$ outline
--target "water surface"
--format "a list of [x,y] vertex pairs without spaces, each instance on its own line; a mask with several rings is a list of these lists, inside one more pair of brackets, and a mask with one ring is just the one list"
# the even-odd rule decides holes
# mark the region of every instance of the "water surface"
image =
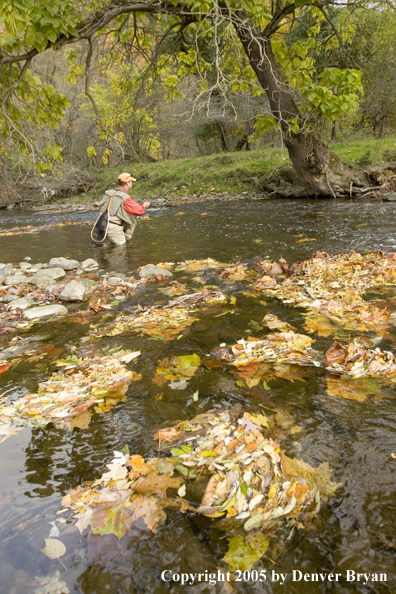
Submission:
[[[303,431],[282,443],[287,453],[315,465],[327,460],[333,469],[333,479],[343,485],[325,509],[319,514],[311,530],[297,532],[288,540],[277,537],[284,544],[258,563],[258,568],[290,575],[283,586],[271,580],[261,583],[233,582],[228,592],[309,593],[388,593],[396,590],[395,561],[396,461],[390,455],[396,452],[396,401],[393,389],[380,398],[369,397],[364,403],[327,396],[322,370],[314,372],[304,382],[272,381],[270,396],[263,390],[248,395],[236,385],[235,378],[226,373],[204,373],[192,379],[187,390],[164,389],[162,401],[155,398],[159,390],[152,382],[158,359],[173,354],[207,353],[222,342],[232,343],[251,332],[250,319],[259,322],[268,311],[289,322],[300,332],[304,331],[301,312],[269,298],[264,306],[257,300],[239,294],[234,314],[204,316],[192,326],[189,334],[180,341],[161,343],[137,336],[107,338],[107,346],[141,350],[143,355],[134,369],[143,373],[143,380],[130,385],[127,399],[103,415],[94,414],[89,428],[70,431],[56,427],[24,429],[0,445],[0,593],[31,594],[38,586],[32,578],[59,573],[71,592],[86,594],[152,592],[224,592],[220,585],[203,584],[183,587],[160,580],[163,570],[194,573],[227,568],[221,560],[228,547],[209,519],[189,517],[169,511],[167,520],[154,536],[132,531],[118,543],[82,538],[72,526],[63,531],[61,538],[68,550],[61,562],[48,560],[41,552],[64,493],[81,483],[100,477],[113,453],[128,444],[131,452],[147,457],[156,455],[152,434],[159,427],[213,408],[241,402],[245,410],[260,413],[273,406],[287,408]],[[151,210],[149,220],[142,220],[128,248],[89,249],[89,226],[64,226],[67,221],[94,221],[97,213],[78,212],[61,214],[0,211],[0,227],[58,225],[35,234],[0,237],[0,261],[16,263],[28,256],[35,262],[47,262],[51,257],[62,256],[78,259],[96,258],[102,270],[133,274],[141,264],[211,257],[226,262],[247,262],[256,257],[284,258],[290,263],[307,258],[318,249],[333,254],[350,251],[396,250],[394,204],[353,201],[268,200],[194,204]],[[22,365],[0,375],[0,391],[13,399],[34,389],[55,369],[31,365]],[[80,325],[61,322],[36,324],[30,332],[41,344],[52,343],[70,350],[89,329]],[[291,582],[292,569],[308,573],[352,570],[366,573],[383,572],[389,576],[386,584],[348,582],[343,578],[337,582],[315,583]],[[155,286],[118,309],[163,300]],[[331,337],[317,341],[322,350],[331,345]],[[199,391],[198,403],[191,399],[194,392]],[[183,282],[182,272],[176,277]]]

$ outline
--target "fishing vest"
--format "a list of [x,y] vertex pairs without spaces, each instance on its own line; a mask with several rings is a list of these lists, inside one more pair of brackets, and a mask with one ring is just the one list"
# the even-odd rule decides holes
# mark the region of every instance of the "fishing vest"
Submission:
[[109,209],[109,221],[120,225],[124,222],[128,224],[128,225],[135,224],[136,217],[126,212],[123,206],[129,196],[124,190],[118,189],[106,191],[104,196],[100,204],[100,213],[103,213],[106,209],[112,195],[112,198]]

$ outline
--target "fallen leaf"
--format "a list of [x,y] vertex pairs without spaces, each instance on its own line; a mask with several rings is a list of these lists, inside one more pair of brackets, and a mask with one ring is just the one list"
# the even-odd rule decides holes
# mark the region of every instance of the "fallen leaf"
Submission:
[[328,378],[326,381],[326,390],[329,396],[338,397],[355,400],[361,402],[365,402],[368,394],[378,394],[382,392],[380,380],[364,378],[357,379],[337,378]]
[[71,594],[65,582],[61,581],[61,575],[58,570],[51,576],[43,576],[45,577],[37,576],[34,578],[37,582],[41,584],[41,587],[35,589],[33,594]]
[[51,539],[45,539],[45,548],[40,551],[45,554],[50,560],[56,559],[62,556],[66,553],[66,548],[64,544],[60,541],[58,539],[54,539],[50,538]]
[[160,501],[155,496],[150,496],[148,497],[143,497],[135,499],[132,504],[134,511],[132,517],[132,521],[136,521],[138,518],[142,518],[149,529],[155,534],[159,523],[165,520],[166,516]]
[[133,521],[133,514],[130,509],[125,506],[121,501],[116,503],[110,504],[97,505],[93,510],[92,516],[90,520],[91,529],[94,534],[99,534],[103,535],[108,534],[113,534],[120,539],[128,532]]
[[3,494],[0,493],[0,510],[4,509],[6,507],[10,504],[11,500],[11,493],[7,493]]
[[328,350],[327,350],[323,359],[323,365],[326,367],[331,365],[335,363],[343,363],[347,354],[347,349],[337,341],[335,341]]
[[263,557],[268,548],[270,540],[268,539],[263,541],[259,549],[253,549],[250,545],[246,543],[244,535],[240,534],[229,539],[229,548],[223,559],[227,563],[229,571],[234,572],[238,570],[242,572],[245,571],[249,571],[257,561]]
[[161,497],[166,498],[168,488],[178,489],[185,480],[181,477],[177,477],[173,478],[166,474],[158,475],[156,473],[152,473],[145,477],[140,477],[133,485],[134,492],[144,495],[153,494],[159,494]]

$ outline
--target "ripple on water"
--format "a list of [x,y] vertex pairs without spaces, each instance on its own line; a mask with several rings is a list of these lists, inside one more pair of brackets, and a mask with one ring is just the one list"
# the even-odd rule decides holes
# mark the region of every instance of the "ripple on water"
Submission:
[[[246,409],[268,413],[268,409],[286,406],[302,431],[284,442],[287,452],[316,466],[327,460],[333,470],[333,479],[343,484],[330,504],[319,514],[311,531],[296,531],[284,548],[272,551],[276,566],[265,558],[256,568],[288,572],[295,568],[310,572],[352,569],[359,571],[388,571],[391,579],[394,571],[396,486],[396,429],[394,389],[386,391],[381,400],[370,395],[364,403],[327,396],[322,371],[314,372],[302,381],[272,380],[270,395],[258,391],[250,396],[243,392],[229,373],[204,372],[191,380],[186,391],[159,387],[152,383],[158,359],[174,354],[207,353],[221,342],[232,342],[244,336],[251,318],[258,322],[269,311],[303,331],[301,310],[290,309],[269,298],[265,307],[256,301],[238,296],[234,314],[200,320],[183,340],[163,343],[136,336],[102,339],[101,346],[108,348],[120,347],[143,351],[140,369],[144,379],[130,386],[127,398],[102,415],[94,413],[89,428],[69,430],[51,425],[44,428],[25,429],[1,444],[0,531],[1,594],[33,593],[32,576],[52,574],[58,569],[71,592],[77,590],[82,593],[186,592],[180,585],[170,587],[159,578],[163,570],[193,572],[216,571],[228,545],[208,518],[189,517],[168,510],[168,518],[154,536],[137,527],[120,541],[114,536],[82,538],[73,525],[60,522],[65,516],[56,516],[62,496],[71,488],[99,477],[117,450],[128,444],[132,452],[147,457],[157,454],[152,436],[156,428],[193,416],[208,409],[241,402]],[[395,215],[392,204],[326,200],[268,200],[183,205],[184,215],[176,216],[177,208],[155,210],[150,219],[140,223],[131,244],[125,249],[88,249],[89,228],[85,226],[58,227],[30,235],[0,237],[1,261],[17,263],[27,256],[44,263],[56,255],[82,260],[94,256],[102,269],[132,274],[140,264],[212,257],[222,261],[247,260],[259,255],[277,259],[282,256],[290,262],[307,258],[318,249],[332,254],[352,250],[394,250]],[[30,370],[22,366],[0,376],[1,395],[13,399],[36,389],[38,382],[55,370]],[[0,211],[0,223],[5,227],[95,219],[95,213],[37,214]],[[63,323],[42,326],[46,341],[68,348],[78,342],[86,327]],[[67,550],[61,561],[50,561],[40,552],[55,520]],[[233,583],[234,592],[285,593],[283,586],[267,582],[260,584]],[[373,591],[342,582],[333,591],[347,594]],[[219,591],[218,587],[205,584],[188,587],[193,594]],[[305,583],[289,583],[287,594],[306,594]],[[153,289],[137,297],[133,305],[157,298]],[[309,593],[322,594],[327,588],[311,583]],[[322,350],[331,344],[330,338],[317,341]],[[191,397],[196,391],[199,395],[197,403]]]

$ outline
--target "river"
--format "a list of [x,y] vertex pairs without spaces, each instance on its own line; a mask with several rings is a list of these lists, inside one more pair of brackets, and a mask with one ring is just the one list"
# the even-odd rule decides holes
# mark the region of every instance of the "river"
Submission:
[[[35,577],[52,576],[57,570],[70,591],[83,594],[176,593],[252,592],[300,594],[305,593],[386,593],[396,591],[396,459],[396,394],[390,389],[385,395],[362,402],[327,396],[321,369],[302,382],[279,379],[271,383],[271,394],[245,392],[236,385],[234,377],[225,373],[203,373],[192,379],[187,390],[165,389],[162,400],[155,399],[159,389],[152,382],[158,360],[172,354],[208,353],[222,343],[231,344],[251,331],[250,320],[258,322],[269,312],[292,324],[298,332],[304,333],[301,311],[285,306],[275,299],[266,299],[266,305],[239,293],[244,289],[236,286],[237,306],[233,314],[202,317],[182,340],[163,343],[136,336],[108,338],[108,346],[141,350],[142,356],[136,368],[144,378],[130,386],[127,399],[103,414],[94,414],[88,428],[71,431],[50,425],[43,428],[24,428],[0,444],[0,594],[31,594],[39,587]],[[258,569],[267,569],[268,578],[262,582],[232,582],[228,585],[202,583],[186,586],[160,579],[163,570],[192,573],[227,570],[222,560],[228,545],[209,520],[171,512],[155,534],[132,533],[114,547],[81,537],[73,527],[63,529],[62,538],[68,552],[60,560],[49,560],[40,552],[61,507],[60,500],[71,488],[99,477],[114,453],[128,443],[130,452],[147,457],[156,455],[153,433],[159,427],[237,402],[250,412],[261,412],[275,404],[290,411],[302,432],[281,442],[288,455],[303,459],[314,467],[327,460],[333,470],[333,479],[343,485],[320,513],[310,530],[298,530],[289,541],[279,538],[273,552],[258,563]],[[89,249],[89,226],[64,223],[94,221],[95,212],[68,213],[0,211],[0,227],[55,225],[38,233],[0,236],[0,262],[17,264],[28,255],[34,263],[61,256],[77,259],[96,258],[101,270],[132,274],[143,264],[212,257],[222,262],[246,262],[258,256],[273,259],[285,258],[289,264],[308,258],[318,250],[334,254],[352,251],[396,251],[396,214],[393,203],[323,200],[263,200],[189,204],[151,210],[149,219],[140,222],[131,245],[124,249]],[[34,364],[22,364],[0,375],[0,393],[13,399],[35,389],[54,369]],[[60,321],[54,324],[37,323],[30,332],[41,346],[48,343],[67,348],[77,344],[87,329],[81,325]],[[343,576],[337,581],[313,582],[293,581],[293,570],[308,574],[338,572]],[[155,285],[129,303],[123,302],[115,309],[126,310],[132,305],[162,302]],[[346,581],[346,570],[371,574],[380,572],[387,575],[387,582]],[[324,350],[333,343],[331,337],[317,339],[318,347]],[[288,574],[284,585],[276,574]],[[380,347],[391,347],[392,341],[388,338]],[[200,394],[197,402],[190,397],[195,390]],[[174,276],[183,283],[183,274]]]

